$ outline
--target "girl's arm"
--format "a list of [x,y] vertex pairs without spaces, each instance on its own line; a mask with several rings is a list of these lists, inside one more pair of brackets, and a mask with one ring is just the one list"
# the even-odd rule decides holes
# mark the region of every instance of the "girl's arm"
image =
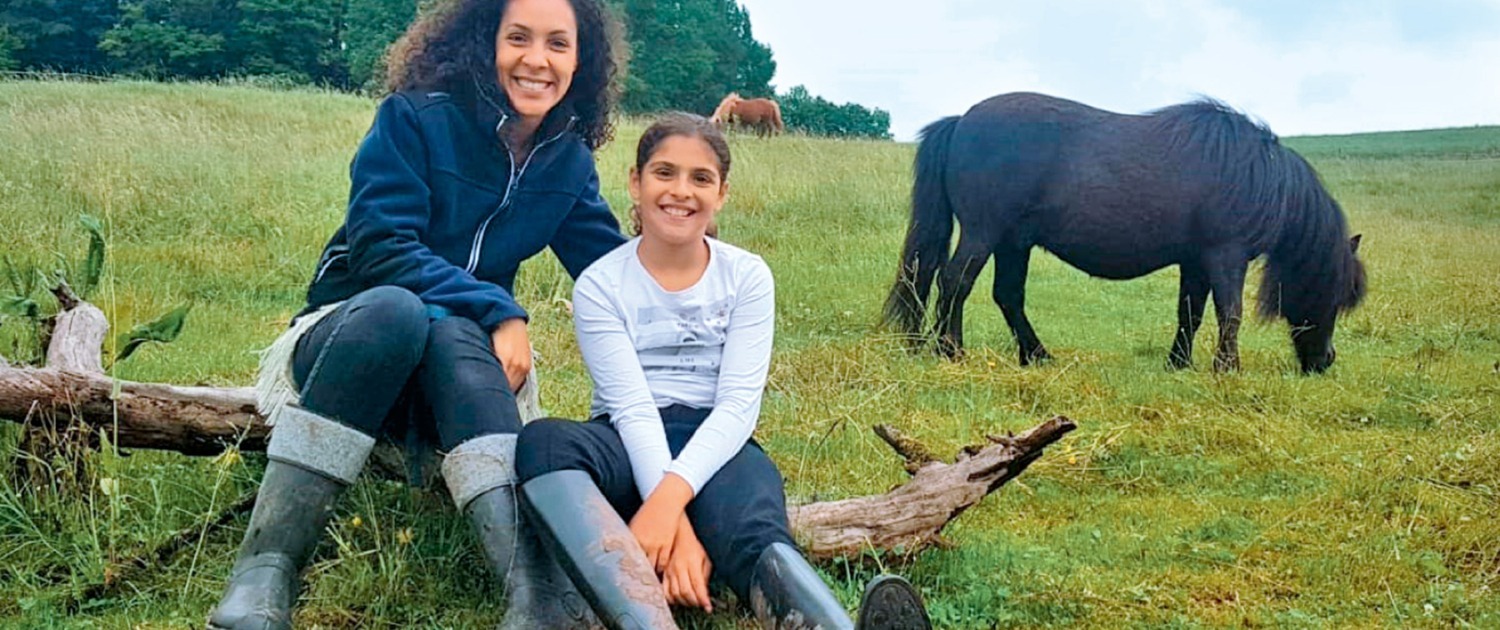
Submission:
[[431,214],[424,144],[415,110],[407,98],[397,93],[384,100],[351,165],[351,192],[345,225],[350,246],[349,261],[352,269],[368,286],[391,285],[403,287],[418,295],[425,303],[438,306],[479,323],[484,330],[492,331],[504,320],[527,317],[525,312],[504,288],[481,280],[436,254],[423,241]]
[[775,298],[773,277],[765,263],[757,258],[737,280],[740,295],[731,314],[724,348],[713,410],[699,427],[675,460],[665,469],[686,481],[695,496],[713,475],[746,444],[756,425],[769,367],[774,333]]
[[603,403],[628,452],[636,485],[642,497],[649,497],[662,478],[671,459],[663,425],[630,336],[607,286],[615,282],[592,271],[581,276],[574,288],[574,323],[581,354],[593,381],[595,393]]

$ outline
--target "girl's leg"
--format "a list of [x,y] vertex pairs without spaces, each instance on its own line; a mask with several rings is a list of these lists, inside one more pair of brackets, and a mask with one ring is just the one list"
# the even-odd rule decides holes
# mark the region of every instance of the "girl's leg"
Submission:
[[527,425],[519,441],[517,468],[529,513],[536,521],[541,538],[605,624],[612,628],[676,628],[659,582],[621,514],[631,515],[640,508],[641,500],[634,484],[628,455],[617,433],[604,420],[582,423],[559,420],[539,420]]
[[747,603],[765,628],[799,627],[798,623],[830,630],[849,630],[855,623],[797,549],[789,531],[782,478],[772,462],[754,442],[749,442],[715,474],[688,506],[688,516],[713,565],[713,575],[730,586],[742,602]]
[[425,309],[416,295],[399,288],[381,287],[358,294],[300,338],[293,360],[293,376],[302,386],[302,406],[287,406],[277,414],[267,451],[269,459],[246,534],[225,593],[208,622],[212,628],[289,628],[301,570],[308,561],[343,489],[356,479],[375,440],[375,436],[420,357],[428,335]]
[[795,547],[789,527],[782,479],[774,464],[754,442],[749,442],[708,481],[686,509],[694,530],[713,564],[714,576],[725,583],[745,602],[750,602],[752,577],[763,551],[776,542]]
[[714,574],[732,587],[743,602],[747,602],[764,628],[819,627],[828,630],[851,629],[891,629],[914,630],[931,627],[916,591],[899,577],[885,576],[871,583],[861,604],[859,623],[852,620],[840,602],[795,546],[789,529],[782,479],[776,467],[754,441],[747,443],[703,488],[688,508],[689,517],[714,566]]

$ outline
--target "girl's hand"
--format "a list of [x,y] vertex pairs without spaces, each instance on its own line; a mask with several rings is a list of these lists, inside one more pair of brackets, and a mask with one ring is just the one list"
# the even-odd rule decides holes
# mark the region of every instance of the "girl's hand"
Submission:
[[680,515],[672,513],[666,506],[652,506],[648,501],[629,522],[629,528],[648,558],[656,574],[661,575],[667,566],[677,533],[676,519]]
[[713,611],[708,589],[708,580],[712,566],[704,548],[698,540],[687,516],[683,514],[679,519],[679,524],[668,566],[663,575],[664,594],[670,603],[679,606],[698,607],[709,613]]
[[683,517],[686,504],[692,500],[693,492],[687,481],[672,473],[667,473],[631,520],[629,526],[636,539],[650,560],[655,571],[659,576],[665,572],[673,547],[674,540],[679,530],[679,518]]
[[530,346],[526,320],[518,318],[504,320],[491,334],[491,338],[493,350],[506,375],[511,391],[519,391],[532,366],[532,351]]

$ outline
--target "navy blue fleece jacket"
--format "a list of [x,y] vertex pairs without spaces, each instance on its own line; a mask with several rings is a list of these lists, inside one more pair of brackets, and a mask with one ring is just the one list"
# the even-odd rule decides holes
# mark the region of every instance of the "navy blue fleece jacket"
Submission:
[[488,332],[507,319],[527,317],[511,293],[519,264],[549,246],[573,278],[599,257],[626,241],[602,196],[592,152],[573,128],[575,119],[566,105],[553,109],[538,131],[529,155],[517,162],[498,140],[497,130],[513,117],[492,106],[466,107],[444,93],[401,92],[386,97],[351,164],[351,189],[345,222],[325,247],[308,292],[308,311],[380,285],[405,287],[439,311],[472,319]]

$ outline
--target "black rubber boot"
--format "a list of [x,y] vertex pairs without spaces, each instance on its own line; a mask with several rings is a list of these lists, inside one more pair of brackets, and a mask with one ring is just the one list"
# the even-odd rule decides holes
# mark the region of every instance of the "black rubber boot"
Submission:
[[574,470],[566,470],[544,474],[522,485],[522,494],[530,515],[535,517],[540,538],[605,625],[614,630],[676,630],[676,626],[659,582],[629,528],[600,492],[586,472]]
[[561,630],[590,630],[603,627],[588,605],[558,564],[545,552],[528,518],[522,515],[516,493],[513,464],[516,439],[515,434],[496,434],[475,438],[458,445],[444,458],[443,473],[455,501],[474,526],[487,562],[493,573],[503,583],[507,605],[500,627],[504,630],[556,629]]
[[790,629],[851,630],[857,626],[829,588],[796,548],[784,543],[773,543],[760,553],[750,585],[750,606],[757,620],[763,628],[775,630]]
[[918,593],[903,578],[887,575],[879,576],[867,586],[860,608],[858,622],[852,620],[827,585],[795,547],[782,543],[773,543],[761,552],[751,584],[750,605],[762,627],[774,630],[804,629],[837,630],[930,630],[932,626]]
[[929,630],[933,627],[920,595],[914,587],[903,578],[892,575],[880,575],[867,585],[860,605],[857,630]]
[[332,514],[336,500],[362,467],[374,440],[349,427],[301,409],[289,407],[278,418],[268,450],[269,460],[257,497],[248,528],[223,597],[210,616],[208,627],[218,630],[290,630],[291,616],[300,585],[300,572],[308,562]]

